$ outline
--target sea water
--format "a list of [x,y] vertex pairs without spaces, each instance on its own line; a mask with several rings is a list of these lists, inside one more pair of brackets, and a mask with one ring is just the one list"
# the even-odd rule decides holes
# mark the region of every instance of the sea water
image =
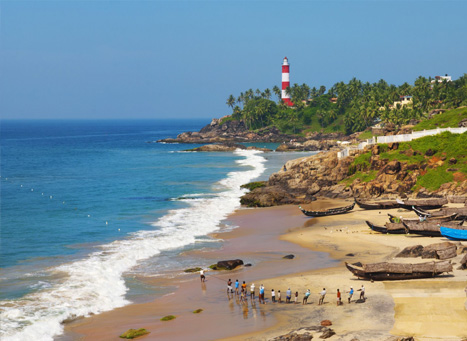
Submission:
[[167,268],[188,266],[172,260],[185,249],[199,248],[221,242],[208,237],[208,233],[232,227],[224,225],[225,218],[240,206],[239,199],[246,191],[240,185],[256,180],[265,180],[289,159],[310,154],[270,153],[238,150],[230,153],[201,153],[184,151],[197,145],[154,143],[158,139],[173,137],[184,131],[198,130],[209,122],[205,120],[89,121],[1,121],[1,170],[0,321],[0,338],[7,340],[50,340],[64,331],[61,322],[76,317],[99,313],[129,304],[142,285],[130,280],[129,273],[143,273],[147,276],[156,276]]

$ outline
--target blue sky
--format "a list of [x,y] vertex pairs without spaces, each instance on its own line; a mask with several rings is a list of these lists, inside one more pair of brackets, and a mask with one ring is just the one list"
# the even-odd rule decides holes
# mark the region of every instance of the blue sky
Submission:
[[187,1],[0,1],[0,114],[2,118],[207,118],[220,117],[231,112],[225,103],[228,96],[250,88],[263,90],[280,84],[282,58],[287,56],[291,65],[291,82],[313,86],[327,86],[356,77],[364,81],[375,82],[382,78],[392,84],[412,83],[420,75],[428,77],[447,73],[456,78],[467,72],[467,26],[465,20],[467,1]]

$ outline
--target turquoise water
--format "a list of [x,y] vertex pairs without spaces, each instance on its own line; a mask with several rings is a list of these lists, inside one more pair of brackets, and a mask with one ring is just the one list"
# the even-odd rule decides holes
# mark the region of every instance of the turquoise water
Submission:
[[173,121],[169,120],[149,121],[1,121],[1,195],[0,300],[1,316],[0,337],[13,340],[49,340],[62,332],[61,320],[75,316],[85,316],[116,308],[128,304],[132,293],[141,289],[142,285],[124,277],[129,272],[156,275],[168,266],[179,267],[185,266],[174,261],[175,256],[185,249],[199,247],[218,242],[210,240],[205,235],[223,228],[222,221],[239,206],[239,197],[245,192],[239,185],[255,180],[265,179],[289,159],[301,156],[284,153],[263,153],[252,151],[239,151],[231,153],[205,153],[183,152],[197,145],[152,143],[158,139],[173,137],[184,131],[198,130],[208,122],[204,120]]

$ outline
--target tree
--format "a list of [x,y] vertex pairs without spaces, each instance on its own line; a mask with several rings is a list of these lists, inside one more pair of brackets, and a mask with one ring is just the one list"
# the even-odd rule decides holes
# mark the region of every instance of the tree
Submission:
[[233,109],[234,104],[235,106],[236,101],[235,97],[231,94],[228,98],[226,102],[227,105]]
[[280,103],[282,98],[281,93],[281,91],[279,87],[278,86],[274,86],[272,90],[273,90],[274,94],[277,96],[278,102],[279,103]]
[[267,88],[265,89],[263,95],[264,93],[264,98],[269,100],[271,96],[271,92],[269,88]]

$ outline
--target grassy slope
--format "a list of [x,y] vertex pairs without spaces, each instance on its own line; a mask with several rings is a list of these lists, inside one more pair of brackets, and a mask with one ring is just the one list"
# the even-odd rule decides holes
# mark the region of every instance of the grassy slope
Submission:
[[[453,134],[447,132],[433,136],[429,136],[400,144],[398,149],[393,151],[387,151],[387,145],[381,145],[380,159],[385,159],[389,161],[394,160],[411,164],[428,164],[427,171],[420,175],[414,189],[424,187],[430,190],[437,190],[443,184],[447,182],[460,182],[467,179],[467,132],[463,134]],[[376,177],[376,170],[369,170],[369,160],[372,153],[368,152],[357,157],[349,168],[349,177],[343,183],[350,185],[354,179],[359,178],[366,183],[372,180]],[[457,160],[457,164],[450,164],[449,161],[452,157]],[[416,151],[416,155],[408,156],[412,153],[404,153],[410,150]],[[435,153],[431,156],[425,155],[429,149]],[[445,160],[441,166],[436,165],[436,161],[440,161]]]
[[467,107],[457,108],[458,109],[449,110],[445,112],[434,116],[432,119],[423,121],[416,125],[413,130],[416,131],[427,130],[439,128],[454,127],[458,127],[459,123],[462,119],[467,119]]

